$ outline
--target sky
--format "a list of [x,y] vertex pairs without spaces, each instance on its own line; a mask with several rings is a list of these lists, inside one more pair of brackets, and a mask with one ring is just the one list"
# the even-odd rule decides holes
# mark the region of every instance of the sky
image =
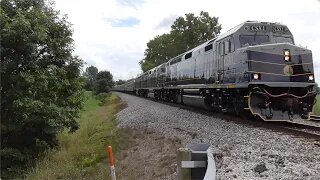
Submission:
[[294,36],[296,44],[312,50],[315,67],[315,77],[317,82],[320,82],[320,0],[209,0],[89,0],[55,0],[55,9],[68,16],[69,23],[70,21],[74,32],[73,37],[75,44],[75,49],[74,54],[80,56],[85,62],[85,68],[92,65],[95,66],[100,70],[109,70],[113,75],[115,80],[122,79],[126,80],[135,77],[142,72],[138,62],[143,59],[146,47],[146,43],[157,35],[169,32],[172,24],[177,17],[183,16],[187,13],[193,13],[198,16],[201,10],[208,12],[210,16],[219,17],[219,22],[222,26],[222,33],[243,22],[249,20],[253,20],[271,22],[279,22],[288,26]]

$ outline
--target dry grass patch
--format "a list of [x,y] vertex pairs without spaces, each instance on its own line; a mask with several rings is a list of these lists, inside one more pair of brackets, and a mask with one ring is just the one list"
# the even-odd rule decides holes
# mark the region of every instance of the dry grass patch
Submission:
[[[107,145],[112,145],[117,152],[119,141],[119,132],[116,126],[117,124],[115,115],[119,110],[121,106],[119,98],[117,96],[110,94],[101,96],[97,98],[88,93],[88,98],[85,105],[85,109],[83,112],[79,121],[80,127],[76,132],[71,134],[66,131],[61,132],[58,137],[59,144],[59,148],[55,150],[51,150],[42,161],[38,163],[36,167],[27,175],[27,179],[109,179],[109,169],[106,161],[107,157],[105,149]],[[102,99],[104,103],[100,103]]]

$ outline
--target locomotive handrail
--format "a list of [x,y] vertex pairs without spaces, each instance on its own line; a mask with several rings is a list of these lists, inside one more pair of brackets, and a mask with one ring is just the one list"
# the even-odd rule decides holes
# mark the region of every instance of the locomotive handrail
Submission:
[[292,66],[303,65],[314,64],[311,62],[312,63],[308,63],[294,64],[285,64],[277,63],[267,62],[261,61],[251,60],[247,60],[247,62],[252,62],[263,63],[267,64],[282,65],[287,65]]
[[314,73],[308,73],[300,74],[288,75],[282,74],[270,73],[266,72],[252,71],[248,71],[246,72],[255,73],[268,74],[273,75],[284,76],[289,77],[296,76],[307,75],[311,75]]
[[263,89],[266,94],[268,94],[268,96],[270,96],[274,98],[285,96],[290,96],[300,99],[304,98],[310,95],[310,94],[314,95],[316,93],[315,91],[309,92],[308,91],[305,95],[301,96],[298,96],[293,94],[287,93],[280,94],[278,95],[274,95],[268,92],[267,90]]

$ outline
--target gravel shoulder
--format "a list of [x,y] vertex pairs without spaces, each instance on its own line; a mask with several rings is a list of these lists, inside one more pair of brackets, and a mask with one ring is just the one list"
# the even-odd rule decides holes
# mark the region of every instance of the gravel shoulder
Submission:
[[[291,135],[276,132],[262,128],[251,127],[217,118],[186,110],[130,95],[121,93],[116,93],[121,99],[127,103],[128,107],[118,113],[119,127],[123,128],[138,129],[144,129],[146,132],[151,131],[160,136],[170,139],[181,139],[181,148],[190,143],[207,143],[213,145],[217,166],[217,179],[315,179],[319,179],[320,175],[320,152],[319,141],[314,141],[303,138],[298,138]],[[174,179],[175,171],[167,171],[164,173],[172,173],[164,175],[168,179]],[[145,166],[142,158],[140,166],[151,167],[151,163]],[[153,155],[157,156],[164,152],[161,151]],[[143,170],[148,172],[148,168]]]

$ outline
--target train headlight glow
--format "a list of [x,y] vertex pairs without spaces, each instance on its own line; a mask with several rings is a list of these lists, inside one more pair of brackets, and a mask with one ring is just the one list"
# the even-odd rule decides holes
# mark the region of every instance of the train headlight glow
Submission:
[[290,56],[290,51],[289,50],[285,50],[284,53],[285,56]]
[[260,79],[260,74],[256,73],[254,74],[253,75],[253,79],[256,80]]
[[309,79],[308,77],[309,81],[313,81],[314,80],[314,76],[313,75],[309,75]]
[[283,51],[284,55],[284,60],[286,61],[290,61],[291,57],[290,50],[287,49]]

